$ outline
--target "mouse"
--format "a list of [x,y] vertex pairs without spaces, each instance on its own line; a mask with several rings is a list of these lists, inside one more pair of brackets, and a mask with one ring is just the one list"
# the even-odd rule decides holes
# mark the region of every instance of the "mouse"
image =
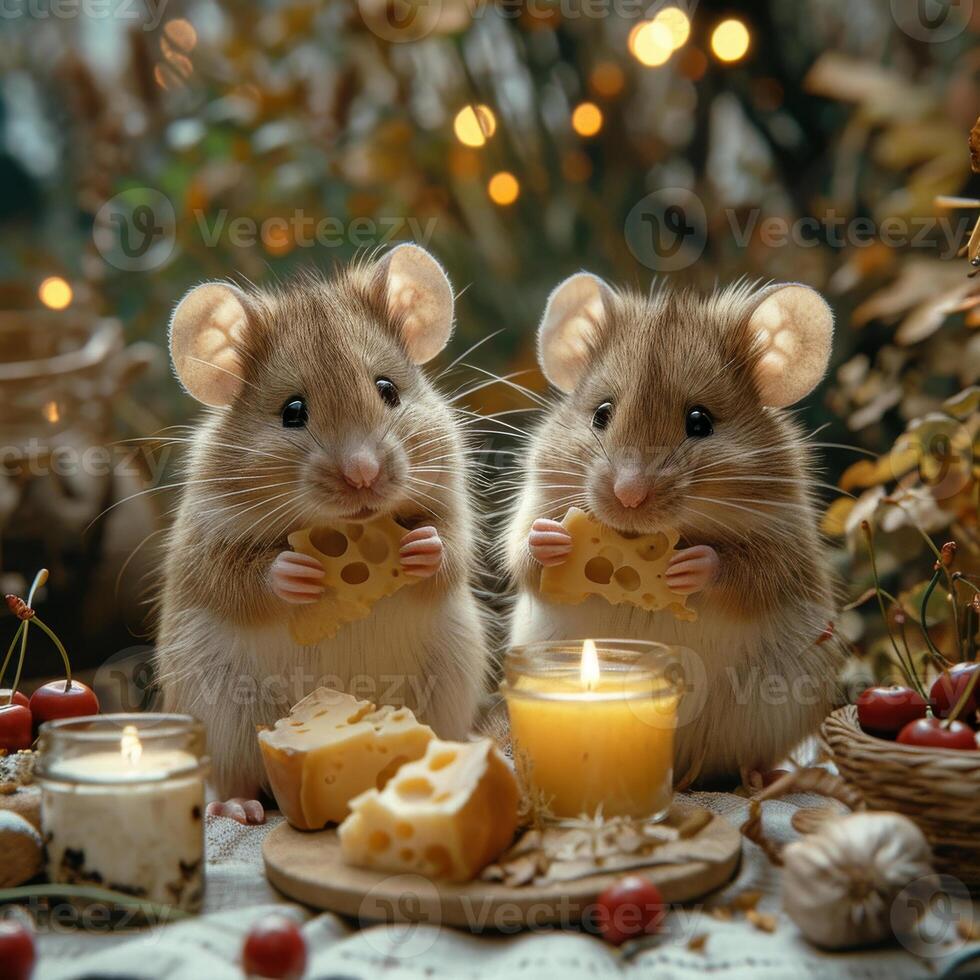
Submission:
[[[807,285],[738,283],[706,294],[661,285],[648,295],[615,287],[585,271],[565,280],[550,294],[537,334],[538,363],[557,395],[547,403],[520,456],[514,500],[507,513],[501,552],[515,595],[509,635],[512,647],[542,641],[609,637],[662,642],[685,652],[679,664],[684,683],[675,735],[675,778],[680,785],[757,785],[839,702],[837,677],[845,652],[833,629],[837,592],[819,531],[813,444],[787,409],[812,391],[826,372],[832,348],[833,313],[823,298]],[[541,569],[565,561],[573,543],[561,520],[571,506],[629,537],[671,529],[681,536],[665,572],[666,585],[697,613],[693,622],[590,595],[580,604],[559,604],[539,593]]]
[[[444,269],[428,251],[411,242],[337,267],[332,273],[307,272],[269,288],[210,281],[189,290],[173,311],[168,338],[174,371],[183,388],[204,407],[187,445],[179,506],[166,544],[155,665],[164,710],[192,715],[206,722],[216,812],[252,823],[262,816],[252,802],[268,787],[256,737],[257,726],[269,726],[321,684],[379,704],[408,707],[442,739],[465,739],[472,729],[489,670],[484,625],[473,587],[477,526],[470,500],[466,424],[423,369],[449,342],[454,326],[454,293]],[[342,625],[334,636],[302,647],[290,637],[289,616],[298,607],[317,602],[325,593],[323,564],[291,549],[286,538],[293,531],[336,522],[367,522],[388,516],[405,529],[399,543],[399,569],[416,582],[376,601],[365,618]]]

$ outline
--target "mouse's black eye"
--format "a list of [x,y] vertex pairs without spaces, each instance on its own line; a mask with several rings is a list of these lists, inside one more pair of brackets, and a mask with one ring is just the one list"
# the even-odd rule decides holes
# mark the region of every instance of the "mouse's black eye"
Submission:
[[384,402],[391,407],[397,406],[400,402],[399,392],[395,384],[389,379],[383,376],[376,379],[375,383],[378,391]]
[[305,400],[301,397],[295,396],[287,400],[283,406],[281,415],[282,419],[282,424],[284,428],[302,428],[306,426],[308,419],[308,412]]
[[612,417],[613,407],[612,403],[607,401],[599,405],[595,410],[593,415],[591,424],[595,429],[604,430],[609,424]]
[[703,406],[697,405],[689,409],[686,416],[686,435],[695,438],[703,438],[709,436],[713,433],[713,422],[710,414]]

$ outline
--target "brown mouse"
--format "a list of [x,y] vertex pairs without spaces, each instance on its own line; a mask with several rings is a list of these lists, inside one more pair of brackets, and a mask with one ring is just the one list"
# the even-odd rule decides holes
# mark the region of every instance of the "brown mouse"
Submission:
[[[217,795],[251,799],[265,782],[255,726],[272,724],[300,698],[322,684],[380,703],[408,706],[443,738],[464,738],[471,729],[488,668],[480,611],[471,589],[475,528],[468,496],[464,427],[420,367],[444,349],[453,328],[453,291],[441,266],[423,248],[407,243],[323,277],[311,273],[274,289],[241,289],[229,283],[208,283],[191,290],[175,309],[169,334],[175,372],[187,391],[208,408],[190,444],[182,501],[168,542],[156,663],[167,709],[191,713],[206,722]],[[366,618],[346,624],[332,638],[302,647],[289,636],[288,620],[295,605],[314,602],[324,593],[324,571],[318,560],[290,551],[285,537],[295,530],[335,521],[372,521],[387,514],[405,527],[399,559],[403,572],[426,580],[378,600]]]
[[[831,351],[833,316],[818,293],[803,285],[736,285],[704,295],[662,289],[649,297],[614,289],[595,276],[581,272],[562,283],[550,296],[538,334],[538,360],[547,379],[562,392],[531,436],[506,537],[506,563],[519,592],[512,619],[511,643],[592,637],[638,638],[674,644],[693,650],[677,733],[674,775],[685,782],[723,780],[769,770],[822,721],[836,699],[841,647],[827,632],[835,608],[831,578],[819,535],[814,493],[813,447],[785,409],[809,393],[824,375]],[[562,562],[572,543],[560,521],[570,506],[578,506],[606,525],[626,533],[648,533],[673,527],[682,537],[666,574],[667,585],[698,612],[693,622],[592,596],[579,605],[559,605],[538,593],[541,566]]]

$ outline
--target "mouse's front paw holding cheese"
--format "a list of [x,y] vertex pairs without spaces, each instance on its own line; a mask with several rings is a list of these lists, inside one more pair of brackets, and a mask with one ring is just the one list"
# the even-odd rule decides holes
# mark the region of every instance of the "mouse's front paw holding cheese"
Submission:
[[699,545],[677,551],[669,563],[666,574],[666,582],[671,591],[683,595],[693,594],[702,590],[712,583],[717,578],[720,567],[720,559],[715,549],[707,545]]
[[443,560],[444,546],[436,528],[431,526],[425,526],[414,529],[403,536],[400,543],[399,557],[402,568],[408,575],[420,578],[432,577],[439,569]]
[[282,600],[294,604],[303,604],[316,602],[323,594],[325,590],[323,582],[325,575],[324,567],[319,560],[311,556],[291,551],[283,551],[275,558],[270,571],[270,580],[273,593]]
[[533,522],[528,538],[528,548],[533,559],[543,566],[553,566],[563,563],[572,549],[572,537],[562,523],[550,519],[540,518]]

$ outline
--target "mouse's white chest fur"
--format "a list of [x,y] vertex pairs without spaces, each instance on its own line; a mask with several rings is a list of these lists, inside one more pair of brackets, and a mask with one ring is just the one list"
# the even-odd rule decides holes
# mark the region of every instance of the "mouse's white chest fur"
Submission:
[[795,609],[762,621],[736,622],[700,605],[698,621],[685,623],[666,612],[649,612],[626,604],[614,606],[595,596],[577,605],[559,605],[525,593],[519,597],[513,613],[511,639],[514,644],[553,639],[614,638],[649,640],[686,648],[682,658],[685,690],[681,700],[676,738],[675,777],[682,778],[693,771],[705,779],[738,775],[741,769],[771,768],[823,718],[832,704],[836,687],[836,656],[832,650],[814,644],[820,623],[826,624],[826,611]]
[[162,629],[159,658],[167,708],[192,713],[206,722],[215,784],[221,795],[251,795],[265,779],[256,741],[256,725],[271,725],[303,697],[321,684],[379,704],[406,705],[445,738],[464,738],[471,723],[484,680],[483,643],[475,603],[464,589],[455,595],[424,603],[400,592],[379,601],[365,619],[346,625],[333,637],[304,648],[291,639],[287,619],[262,626],[244,626],[226,621],[204,607],[181,611],[179,628]]

